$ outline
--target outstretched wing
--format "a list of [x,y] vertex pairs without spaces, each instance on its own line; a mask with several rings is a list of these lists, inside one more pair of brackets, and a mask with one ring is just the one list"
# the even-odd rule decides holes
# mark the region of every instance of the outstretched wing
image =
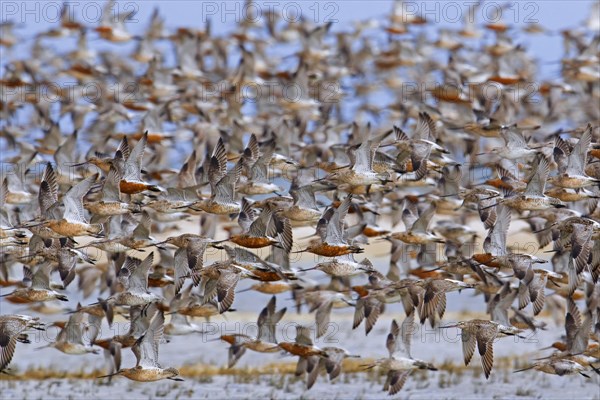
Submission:
[[136,344],[141,350],[141,357],[139,365],[143,367],[161,367],[158,362],[159,348],[160,343],[163,337],[164,325],[164,315],[162,311],[158,311],[152,320],[146,332]]
[[533,171],[532,175],[527,185],[524,194],[530,196],[543,196],[545,188],[546,182],[549,172],[549,166],[548,162],[543,155],[539,155],[533,165],[532,169]]
[[63,200],[65,206],[64,217],[66,220],[85,223],[86,222],[83,204],[83,198],[91,188],[94,183],[97,179],[99,174],[95,174],[84,179],[70,189],[65,196]]
[[592,128],[589,123],[586,130],[581,137],[577,144],[573,149],[568,159],[568,165],[567,163],[566,173],[570,175],[585,175],[584,171],[587,161],[587,155],[588,149],[591,143],[592,135]]
[[348,212],[350,204],[352,199],[352,195],[348,195],[342,202],[334,212],[329,221],[326,228],[326,237],[325,242],[330,243],[345,243],[343,234],[344,230],[344,220]]
[[137,142],[130,154],[127,158],[124,165],[126,170],[122,171],[123,179],[127,181],[141,181],[141,175],[142,163],[143,157],[147,143],[148,131],[146,131],[143,135],[141,139]]

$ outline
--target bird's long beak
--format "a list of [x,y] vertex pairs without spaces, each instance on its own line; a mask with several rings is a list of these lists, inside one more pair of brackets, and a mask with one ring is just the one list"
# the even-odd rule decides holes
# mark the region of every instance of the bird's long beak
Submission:
[[85,162],[75,163],[70,165],[70,166],[75,167],[83,166],[91,163],[89,162],[91,161],[83,161]]
[[457,194],[459,193],[456,193],[452,194],[440,195],[437,197],[443,198],[455,196],[459,195]]
[[152,243],[147,245],[142,247],[142,248],[155,247],[155,246],[157,247],[163,244],[167,244],[168,240],[168,239],[163,241]]
[[529,366],[531,367],[528,367],[521,369],[513,371],[513,373],[521,372],[529,370],[535,367],[533,366]]
[[451,324],[453,325],[441,326],[440,325],[439,329],[457,328],[458,326],[458,324]]
[[555,224],[553,224],[548,227],[546,227],[536,231],[531,232],[535,234],[539,233],[549,230],[553,228]]
[[496,203],[489,206],[487,206],[479,209],[481,210],[485,210],[490,208],[495,207],[499,204],[500,204],[500,201],[497,201]]
[[96,379],[109,378],[113,377],[114,376],[118,375],[122,372],[121,371],[117,371],[117,372],[110,374],[96,377]]
[[485,197],[487,198],[482,198],[481,201],[488,200],[490,200],[499,196],[500,195],[492,195],[494,196]]

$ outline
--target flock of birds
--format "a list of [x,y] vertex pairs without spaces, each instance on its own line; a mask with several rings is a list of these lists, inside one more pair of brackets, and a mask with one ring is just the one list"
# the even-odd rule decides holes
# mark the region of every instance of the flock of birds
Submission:
[[[559,375],[599,373],[600,297],[600,102],[599,35],[593,14],[584,28],[554,32],[536,23],[519,28],[501,21],[485,24],[467,21],[456,28],[433,29],[425,19],[407,15],[399,1],[384,19],[358,22],[337,32],[331,23],[315,24],[307,20],[285,21],[274,13],[260,22],[243,20],[228,34],[214,35],[210,27],[168,29],[157,10],[140,36],[127,30],[127,15],[105,17],[97,26],[87,26],[64,13],[59,24],[31,39],[29,55],[14,54],[4,63],[1,140],[3,145],[0,218],[2,309],[8,302],[27,305],[34,315],[0,315],[0,370],[6,373],[18,343],[29,343],[28,332],[48,328],[41,316],[53,301],[74,302],[65,289],[81,298],[99,297],[96,303],[76,306],[51,347],[75,356],[104,350],[112,370],[105,376],[121,375],[136,381],[180,380],[178,369],[159,364],[159,348],[165,346],[165,335],[199,334],[192,318],[210,318],[234,310],[240,280],[252,280],[251,290],[273,296],[258,315],[258,335],[223,334],[220,339],[229,344],[230,368],[248,351],[268,353],[285,352],[298,357],[297,372],[311,388],[323,370],[333,380],[341,373],[343,359],[358,356],[338,347],[316,347],[312,339],[325,335],[333,308],[354,307],[353,329],[363,324],[368,335],[381,315],[402,302],[405,320],[393,320],[386,342],[388,356],[363,365],[388,372],[384,390],[395,395],[415,369],[437,370],[432,363],[411,357],[410,346],[416,323],[461,330],[465,366],[469,364],[477,347],[486,379],[491,374],[494,358],[493,343],[499,338],[544,329],[550,316],[564,326],[564,335],[552,345],[553,353],[526,368]],[[557,78],[537,81],[540,65],[527,50],[527,41],[537,35],[561,35],[564,51]],[[276,296],[292,293],[298,312],[306,305],[315,315],[315,326],[298,325],[295,341],[277,341],[277,327],[287,308],[277,309]],[[480,301],[488,317],[445,324],[446,294],[460,290]],[[112,324],[115,313],[130,320],[130,331],[113,337],[98,337],[103,323]],[[1,25],[3,52],[23,45],[17,24]],[[392,247],[387,258],[359,258],[372,243]],[[275,88],[269,96],[244,97],[245,89],[268,84]],[[121,367],[121,352],[128,347],[135,353],[136,365]],[[61,53],[51,43],[76,40],[76,50]],[[314,265],[296,261],[306,252],[320,257]],[[221,252],[220,261],[207,263],[206,249]],[[74,90],[61,90],[60,79],[76,79]],[[83,91],[92,82],[100,95],[91,100]],[[298,227],[308,227],[315,235],[298,238]],[[516,235],[529,237],[536,245],[525,248]],[[317,284],[310,277],[330,277],[330,284]],[[292,99],[286,92],[289,87],[300,89]],[[107,50],[95,50],[93,43],[108,44]]]

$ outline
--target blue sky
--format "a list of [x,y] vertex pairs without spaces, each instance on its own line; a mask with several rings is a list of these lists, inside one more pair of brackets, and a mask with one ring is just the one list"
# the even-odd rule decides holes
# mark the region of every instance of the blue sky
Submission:
[[[242,1],[217,1],[177,0],[165,2],[153,1],[133,1],[123,0],[115,3],[110,15],[121,13],[135,13],[126,25],[131,32],[141,34],[146,28],[153,10],[157,7],[166,22],[166,29],[171,32],[180,27],[204,29],[207,19],[211,20],[214,34],[221,35],[233,30],[240,20],[266,19],[268,10],[272,10],[281,18],[293,20],[300,16],[318,24],[335,21],[333,30],[342,31],[351,30],[353,22],[370,19],[387,21],[395,1],[387,0],[363,1],[359,0],[330,1],[302,0],[293,1],[281,0],[259,0],[250,8]],[[539,60],[542,73],[538,79],[551,79],[560,77],[560,66],[557,62],[562,56],[562,39],[559,33],[562,29],[582,27],[595,1],[576,1],[518,1],[508,7],[500,8],[507,2],[501,1],[485,1],[473,16],[478,25],[487,22],[495,22],[501,18],[504,22],[518,27],[530,22],[536,22],[555,33],[548,35],[520,35],[516,42],[523,45]],[[32,43],[36,34],[58,26],[62,1],[22,1],[4,1],[0,3],[0,20],[17,22],[16,32],[22,40],[20,44],[9,50],[0,46],[0,77],[4,75],[4,65],[16,59],[29,59],[27,46]],[[405,1],[404,8],[408,13],[423,15],[431,22],[426,27],[415,27],[415,32],[424,29],[433,40],[438,26],[460,29],[462,17],[468,16],[467,7],[475,1],[461,0],[457,1]],[[97,26],[102,16],[106,16],[105,1],[69,1],[68,6],[75,19],[90,27]],[[135,45],[133,41],[127,44],[112,44],[99,39],[93,31],[88,38],[90,46],[97,50],[107,50],[128,54]],[[63,54],[71,50],[76,46],[76,38],[44,39],[45,44]],[[237,59],[232,56],[231,62],[236,65]],[[292,63],[288,68],[294,68],[293,59]],[[484,40],[490,40],[489,33]]]
[[[126,25],[134,33],[142,32],[156,6],[166,21],[167,29],[171,31],[178,27],[203,28],[207,19],[211,18],[213,33],[222,34],[234,28],[237,22],[243,19],[265,19],[268,11],[273,10],[278,16],[293,20],[299,16],[317,23],[323,23],[331,20],[336,21],[333,30],[349,30],[353,21],[373,18],[382,20],[388,16],[394,2],[390,0],[363,1],[359,0],[330,1],[302,0],[295,1],[279,0],[256,1],[252,7],[247,7],[243,1],[217,1],[177,0],[165,2],[153,1],[116,1],[113,13],[136,13]],[[505,1],[485,1],[474,15],[477,22],[494,21],[501,15],[503,20],[512,25],[522,25],[527,22],[535,21],[556,32],[562,29],[579,27],[586,18],[594,1],[553,1],[520,1],[507,8],[501,9]],[[18,23],[17,31],[28,43],[35,34],[57,25],[62,1],[3,1],[0,5],[0,21],[12,20]],[[404,7],[409,13],[420,14],[441,26],[458,28],[461,24],[454,22],[467,15],[467,8],[473,1],[461,0],[457,1],[406,1]],[[546,62],[556,61],[562,56],[561,35],[528,35],[523,41],[535,56]],[[105,1],[69,1],[68,6],[75,18],[91,26],[96,25],[105,13]],[[23,58],[28,52],[19,46],[11,51],[0,48],[1,65],[15,58]],[[111,44],[95,43],[91,36],[91,46],[115,46]],[[52,41],[51,46],[70,46],[67,40],[64,45]],[[552,69],[544,68],[544,72],[552,74]]]

